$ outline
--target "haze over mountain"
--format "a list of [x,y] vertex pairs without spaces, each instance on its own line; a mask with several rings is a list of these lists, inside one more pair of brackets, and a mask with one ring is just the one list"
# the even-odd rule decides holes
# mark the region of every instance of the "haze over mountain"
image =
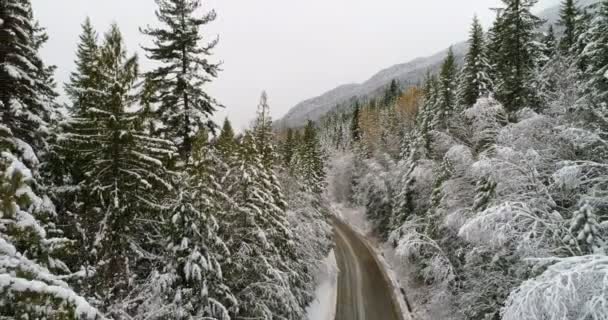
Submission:
[[[360,84],[354,83],[342,85],[318,96],[301,102],[289,110],[285,116],[277,122],[277,127],[298,127],[303,125],[309,120],[316,121],[329,112],[340,106],[348,105],[349,101],[359,98],[373,97],[381,92],[394,78],[404,88],[417,84],[422,81],[428,70],[437,70],[446,56],[448,49],[428,57],[421,57],[405,63],[394,65],[383,70],[374,75],[368,80]],[[559,1],[554,5],[542,11],[537,15],[549,24],[556,24],[559,18]],[[451,45],[458,62],[462,61],[468,48],[467,43],[464,41]],[[579,4],[582,8],[598,1],[599,0],[580,0]],[[467,35],[463,33],[463,39]]]

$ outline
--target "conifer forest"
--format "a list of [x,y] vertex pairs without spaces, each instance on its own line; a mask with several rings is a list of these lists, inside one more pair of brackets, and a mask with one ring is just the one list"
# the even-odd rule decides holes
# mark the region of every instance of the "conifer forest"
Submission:
[[66,82],[57,80],[57,69],[40,52],[56,36],[38,21],[36,0],[0,0],[0,320],[438,320],[608,320],[608,0],[555,0],[555,16],[539,13],[536,0],[500,0],[488,26],[476,16],[471,20],[467,43],[456,44],[432,59],[415,63],[415,71],[394,73],[371,90],[356,88],[347,94],[330,94],[294,108],[282,119],[273,119],[272,95],[263,92],[251,105],[257,112],[246,128],[235,126],[230,117],[218,119],[218,112],[230,109],[207,88],[222,77],[223,67],[214,50],[223,43],[210,29],[222,14],[202,0],[148,0],[157,21],[139,27],[140,44],[128,42],[117,22],[100,31],[91,17],[80,22],[80,36],[62,53],[75,62]]

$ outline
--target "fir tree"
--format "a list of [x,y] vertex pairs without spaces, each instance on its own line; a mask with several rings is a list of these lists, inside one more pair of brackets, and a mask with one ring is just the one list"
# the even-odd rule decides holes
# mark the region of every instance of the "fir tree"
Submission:
[[457,101],[456,88],[457,66],[453,51],[451,47],[448,52],[447,56],[442,65],[438,81],[438,96],[436,108],[437,113],[435,119],[437,121],[435,127],[444,129],[447,128],[447,122],[450,116],[455,112]]
[[228,118],[225,118],[221,131],[216,143],[216,147],[220,153],[224,158],[227,158],[235,153],[237,147],[235,135],[234,131],[232,127],[231,123]]
[[554,30],[553,25],[550,25],[547,31],[542,40],[542,48],[544,59],[541,64],[541,67],[543,67],[552,59],[553,59],[558,49],[557,41]]
[[323,155],[321,149],[317,136],[316,128],[313,122],[309,121],[305,127],[303,136],[297,152],[297,160],[295,165],[298,171],[298,177],[302,179],[304,186],[310,191],[316,194],[321,194],[324,189],[324,180],[325,176]]
[[255,140],[258,145],[258,151],[261,152],[262,160],[265,167],[272,168],[276,159],[275,160],[274,154],[272,120],[270,114],[270,110],[267,93],[263,91],[258,105],[257,114],[253,130],[255,136]]
[[465,64],[461,72],[459,94],[459,102],[465,106],[470,107],[474,105],[478,98],[488,95],[492,88],[492,84],[489,73],[490,69],[489,61],[486,52],[485,36],[481,24],[475,15],[470,33],[469,42],[469,50],[465,58]]
[[285,140],[282,145],[282,156],[283,164],[288,167],[292,162],[293,157],[296,149],[296,144],[297,142],[295,138],[294,130],[292,128],[288,128]]
[[97,42],[97,34],[93,27],[88,17],[82,25],[82,32],[78,46],[76,56],[76,71],[71,73],[69,83],[65,85],[66,92],[72,102],[72,113],[77,114],[84,112],[88,109],[94,107],[100,98],[99,93],[97,90],[99,86],[98,61],[99,48]]
[[88,227],[89,232],[95,235],[93,241],[93,261],[98,264],[98,289],[105,290],[106,301],[110,302],[124,295],[129,284],[131,266],[129,260],[132,236],[144,227],[137,223],[135,219],[147,217],[154,212],[162,209],[158,195],[172,189],[166,178],[163,160],[167,160],[174,152],[172,144],[168,141],[150,137],[139,124],[140,113],[131,111],[136,100],[133,90],[138,76],[137,57],[128,57],[124,45],[121,33],[114,24],[106,36],[99,55],[100,90],[105,100],[99,101],[97,106],[72,119],[62,138],[63,146],[70,152],[79,152],[84,160],[81,164],[85,179],[78,184],[96,201],[89,210],[78,214],[87,216],[91,223]]
[[145,49],[150,59],[161,62],[161,66],[146,75],[147,81],[151,81],[157,89],[157,93],[155,97],[158,102],[158,118],[164,125],[166,137],[176,142],[183,157],[187,157],[190,153],[192,148],[192,138],[204,127],[214,127],[209,119],[218,106],[217,101],[204,91],[204,86],[218,75],[220,65],[209,62],[209,57],[218,40],[203,44],[203,36],[200,32],[200,28],[215,20],[216,16],[215,11],[211,11],[200,17],[194,16],[202,3],[198,0],[157,0],[158,8],[156,14],[163,26],[159,28],[148,27],[143,33],[154,38],[154,46]]
[[496,93],[498,100],[502,102],[509,113],[510,119],[514,119],[515,112],[524,107],[532,107],[535,101],[534,91],[532,79],[533,73],[539,62],[540,49],[537,43],[537,30],[543,21],[531,13],[531,9],[538,0],[501,0],[506,4],[503,14],[497,19],[492,41],[491,50],[494,50],[492,65],[496,69],[495,76]]
[[163,226],[164,246],[166,260],[162,265],[160,270],[153,275],[150,299],[141,305],[142,313],[146,311],[151,319],[181,319],[206,318],[222,320],[230,320],[229,309],[234,308],[237,302],[226,282],[222,268],[230,254],[219,233],[220,219],[224,218],[222,204],[227,200],[227,195],[223,193],[215,170],[218,166],[219,160],[207,144],[193,149],[193,160],[188,169],[177,176],[176,193],[169,205]]
[[608,43],[608,1],[601,1],[597,16],[593,21],[591,27],[583,37],[589,39],[589,43],[584,50],[581,58],[586,61],[586,71],[585,75],[589,81],[585,84],[587,92],[586,96],[589,102],[594,106],[593,111],[596,117],[605,121],[608,117],[606,110],[606,106],[608,106],[608,78],[605,76],[608,75],[608,46],[605,45]]
[[578,30],[578,21],[580,13],[576,5],[575,0],[563,0],[561,5],[560,12],[560,18],[558,23],[563,29],[563,35],[559,42],[559,48],[563,55],[569,55],[575,47],[577,42]]
[[0,2],[0,40],[0,84],[0,101],[3,107],[0,116],[0,122],[4,124],[11,130],[15,137],[32,146],[34,151],[37,155],[43,147],[48,130],[48,122],[53,112],[52,107],[45,98],[52,90],[47,82],[48,70],[44,63],[40,60],[38,50],[41,44],[41,39],[36,37],[36,25],[33,20],[30,2],[25,0],[8,0]]
[[354,143],[358,143],[361,139],[360,118],[360,106],[358,102],[356,102],[354,108],[350,125],[350,131],[352,140]]
[[238,310],[233,310],[233,314],[238,318],[274,319],[295,317],[294,313],[299,308],[289,286],[289,267],[286,262],[293,248],[292,236],[287,224],[285,212],[286,204],[279,189],[272,183],[271,172],[264,167],[253,133],[247,132],[241,140],[237,159],[231,164],[228,176],[224,178],[227,184],[227,192],[233,204],[224,220],[223,232],[228,247],[231,253],[231,258],[226,268],[225,275],[239,302]]

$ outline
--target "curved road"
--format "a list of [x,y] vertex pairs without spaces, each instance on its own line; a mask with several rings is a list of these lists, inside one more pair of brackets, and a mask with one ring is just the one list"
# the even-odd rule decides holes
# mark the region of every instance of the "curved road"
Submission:
[[336,312],[336,320],[402,320],[398,313],[391,294],[391,287],[384,277],[381,269],[368,247],[352,229],[334,218],[334,232],[336,243],[335,255],[340,272],[338,276],[338,290]]

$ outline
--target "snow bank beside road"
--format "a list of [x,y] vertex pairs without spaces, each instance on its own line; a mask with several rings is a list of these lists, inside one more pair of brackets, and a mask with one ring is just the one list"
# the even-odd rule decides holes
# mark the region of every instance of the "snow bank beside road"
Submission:
[[335,256],[333,249],[324,261],[319,274],[317,277],[318,286],[315,293],[315,298],[307,309],[307,320],[334,320],[336,315],[337,290],[338,274],[339,272]]

